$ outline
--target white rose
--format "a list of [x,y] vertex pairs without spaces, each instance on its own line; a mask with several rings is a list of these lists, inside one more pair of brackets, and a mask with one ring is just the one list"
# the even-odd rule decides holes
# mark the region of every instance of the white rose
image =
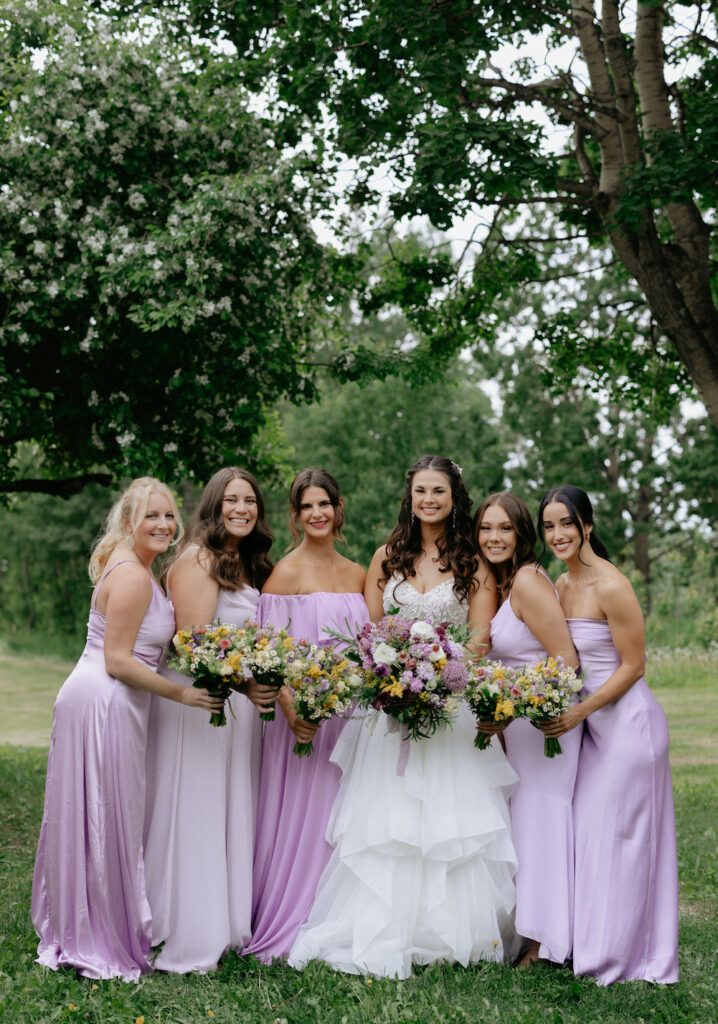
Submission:
[[427,641],[433,638],[435,634],[434,628],[428,623],[421,620],[417,620],[412,625],[410,631],[410,637],[413,639],[423,641]]
[[387,665],[394,664],[398,658],[396,651],[388,644],[384,642],[380,642],[373,648],[373,656],[375,661],[380,664]]

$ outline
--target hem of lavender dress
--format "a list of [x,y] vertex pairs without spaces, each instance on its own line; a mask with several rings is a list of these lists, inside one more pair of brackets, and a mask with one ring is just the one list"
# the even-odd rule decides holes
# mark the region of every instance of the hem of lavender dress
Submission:
[[99,967],[74,960],[60,951],[47,948],[38,953],[35,962],[46,968],[56,971],[63,968],[70,968],[76,970],[79,975],[96,980],[109,980],[117,978],[129,983],[138,983],[142,974],[151,973],[152,969],[148,964],[143,968],[137,967],[129,971],[123,970],[118,966],[114,967],[107,965]]
[[574,975],[579,976],[594,976],[597,985],[604,987],[616,983],[624,984],[628,982],[643,982],[656,985],[677,984],[679,980],[679,974],[678,970],[668,972],[666,976],[658,978],[654,975],[650,975],[649,971],[645,969],[627,976],[614,972],[606,972],[602,974],[595,970],[578,966],[574,963]]

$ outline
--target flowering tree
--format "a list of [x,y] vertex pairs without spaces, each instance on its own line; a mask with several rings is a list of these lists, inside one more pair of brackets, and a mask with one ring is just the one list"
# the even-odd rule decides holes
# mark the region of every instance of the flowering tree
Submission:
[[280,396],[301,402],[314,396],[312,359],[332,328],[332,312],[347,262],[321,246],[311,228],[310,164],[301,153],[286,158],[279,153],[269,122],[249,111],[228,60],[199,46],[176,44],[157,22],[121,35],[105,18],[92,16],[83,3],[60,5],[10,0],[0,14],[0,490],[42,490],[66,495],[88,480],[151,471],[167,476],[205,478],[224,460],[272,469],[272,421],[267,429],[267,411]]
[[[273,71],[278,105],[291,120],[298,112],[332,128],[336,149],[357,162],[354,198],[365,206],[377,200],[376,166],[386,169],[378,185],[396,217],[425,215],[440,229],[473,212],[489,226],[470,276],[457,282],[451,265],[433,260],[407,261],[391,272],[396,287],[384,297],[427,306],[426,283],[432,273],[443,297],[454,287],[442,339],[459,346],[491,329],[491,307],[496,294],[538,275],[561,252],[569,262],[577,240],[610,245],[615,258],[638,284],[652,314],[658,356],[684,365],[714,424],[718,427],[718,312],[712,287],[715,247],[718,59],[715,4],[644,0],[628,5],[615,0],[557,0],[551,4],[524,0],[432,0],[399,5],[393,0],[280,0],[271,4],[248,4],[240,0],[164,0],[187,11],[203,32],[221,31],[233,41],[238,53],[238,75],[252,85],[260,69]],[[548,207],[558,212],[563,230],[555,233],[553,217],[543,231],[518,232],[505,214]],[[570,341],[587,366],[610,363],[611,356],[575,337]],[[641,363],[630,355],[631,336],[618,337],[624,363]],[[559,360],[568,334],[562,323],[552,337]],[[530,39],[536,44],[530,53],[519,48]]]

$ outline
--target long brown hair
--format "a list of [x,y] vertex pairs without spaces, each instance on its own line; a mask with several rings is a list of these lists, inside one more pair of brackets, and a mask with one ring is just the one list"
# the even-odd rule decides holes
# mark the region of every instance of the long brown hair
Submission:
[[[216,472],[207,483],[182,545],[172,563],[191,545],[197,545],[207,553],[209,574],[223,590],[240,591],[246,583],[260,590],[272,571],[273,565],[267,554],[273,543],[273,538],[265,516],[265,503],[255,476],[240,467],[227,467]],[[241,539],[236,550],[226,547],[226,533],[222,516],[222,508],[225,489],[235,479],[245,480],[252,488],[257,501],[257,520],[251,533]],[[171,564],[162,576],[165,582]]]
[[306,468],[299,472],[292,483],[290,490],[290,517],[289,524],[293,540],[292,547],[301,541],[301,534],[298,526],[301,510],[302,497],[306,489],[312,486],[322,488],[327,494],[334,510],[333,536],[338,540],[344,540],[341,530],[345,520],[342,503],[342,497],[339,485],[335,478],[324,469]]
[[412,487],[415,474],[422,470],[435,470],[447,476],[450,482],[453,504],[453,510],[447,518],[444,530],[437,539],[437,548],[441,572],[451,572],[454,578],[454,590],[459,598],[466,599],[478,587],[474,578],[478,568],[478,559],[474,547],[471,530],[471,500],[463,482],[460,469],[453,461],[440,456],[424,455],[409,470],[406,477],[404,494],[397,523],[387,543],[387,555],[381,564],[382,579],[386,581],[395,573],[405,580],[416,575],[414,564],[422,549],[420,524],[412,518]]
[[510,593],[518,570],[524,565],[537,563],[536,551],[537,535],[529,509],[521,498],[511,492],[503,491],[489,495],[480,505],[474,517],[474,533],[476,544],[482,563],[486,561],[481,555],[479,540],[479,528],[485,512],[491,507],[497,505],[503,509],[511,523],[516,534],[516,547],[510,562],[499,565],[487,563],[496,580],[499,596],[502,603]]

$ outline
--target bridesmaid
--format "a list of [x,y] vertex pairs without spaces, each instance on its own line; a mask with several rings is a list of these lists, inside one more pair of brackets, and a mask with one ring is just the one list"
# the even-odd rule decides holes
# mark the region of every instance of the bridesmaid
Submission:
[[[212,728],[205,716],[188,714],[182,706],[152,700],[147,761],[147,798],[145,828],[145,864],[148,896],[152,910],[152,945],[163,945],[153,962],[156,968],[179,973],[214,970],[220,957],[230,948],[241,950],[251,934],[251,878],[261,738],[260,716],[242,695],[232,694],[225,727]],[[265,518],[263,497],[253,476],[245,470],[233,466],[219,470],[208,482],[184,543],[167,571],[168,590],[174,605],[178,629],[214,622],[237,625],[256,618],[259,590],[273,569],[267,554],[273,541]],[[192,680],[161,664],[160,674],[185,687],[191,687]],[[274,697],[275,691],[254,685],[251,696],[262,706],[262,694]]]
[[104,533],[97,543],[89,565],[90,578],[95,585],[89,617],[86,647],[77,665],[60,690],[55,704],[46,786],[44,812],[33,879],[32,920],[39,937],[38,962],[53,969],[69,965],[86,977],[136,980],[150,969],[150,911],[145,890],[142,835],[145,795],[145,750],[151,693],[202,710],[203,716],[219,705],[204,689],[188,689],[156,673],[162,650],[174,633],[174,616],[170,605],[149,569],[156,555],[166,551],[180,522],[174,498],[166,485],[150,477],[135,480],[110,511]]
[[[262,962],[286,957],[313,904],[317,884],[333,850],[324,838],[341,777],[340,769],[328,760],[346,722],[338,717],[320,726],[298,718],[286,691],[279,700],[283,713],[265,727],[260,778],[259,805],[255,847],[253,937],[245,952],[257,955]],[[326,629],[358,629],[370,618],[363,596],[365,570],[336,551],[344,519],[343,501],[337,481],[323,469],[305,469],[298,474],[290,488],[291,528],[296,547],[278,563],[263,590],[260,602],[260,623],[290,628],[293,636],[314,642],[332,643]],[[313,738],[314,753],[300,760],[291,752],[296,739],[305,742]]]
[[[563,755],[550,759],[543,756],[544,735],[523,718],[505,727],[482,724],[480,730],[489,734],[502,730],[507,756],[520,780],[510,799],[513,836],[518,858],[516,918],[516,931],[531,942],[519,964],[526,965],[539,958],[561,964],[570,957],[572,942],[574,870],[574,845],[572,803],[581,739],[581,730],[574,730],[562,740]],[[537,562],[535,552],[537,536],[529,511],[522,499],[508,492],[492,493],[478,509],[474,521],[480,555],[493,571],[497,584],[500,606],[490,626],[491,647],[488,657],[513,668],[550,656],[561,656],[569,666],[578,667],[578,659],[554,586]]]
[[576,872],[573,973],[595,975],[600,985],[628,979],[672,984],[678,980],[677,945],[678,917],[676,842],[666,717],[642,676],[645,662],[643,616],[629,581],[612,565],[593,528],[593,510],[587,494],[576,486],[563,486],[549,492],[541,503],[538,527],[547,548],[568,567],[557,583],[562,605],[583,667],[585,700],[546,728],[547,734],[561,737],[585,723],[574,800]]

